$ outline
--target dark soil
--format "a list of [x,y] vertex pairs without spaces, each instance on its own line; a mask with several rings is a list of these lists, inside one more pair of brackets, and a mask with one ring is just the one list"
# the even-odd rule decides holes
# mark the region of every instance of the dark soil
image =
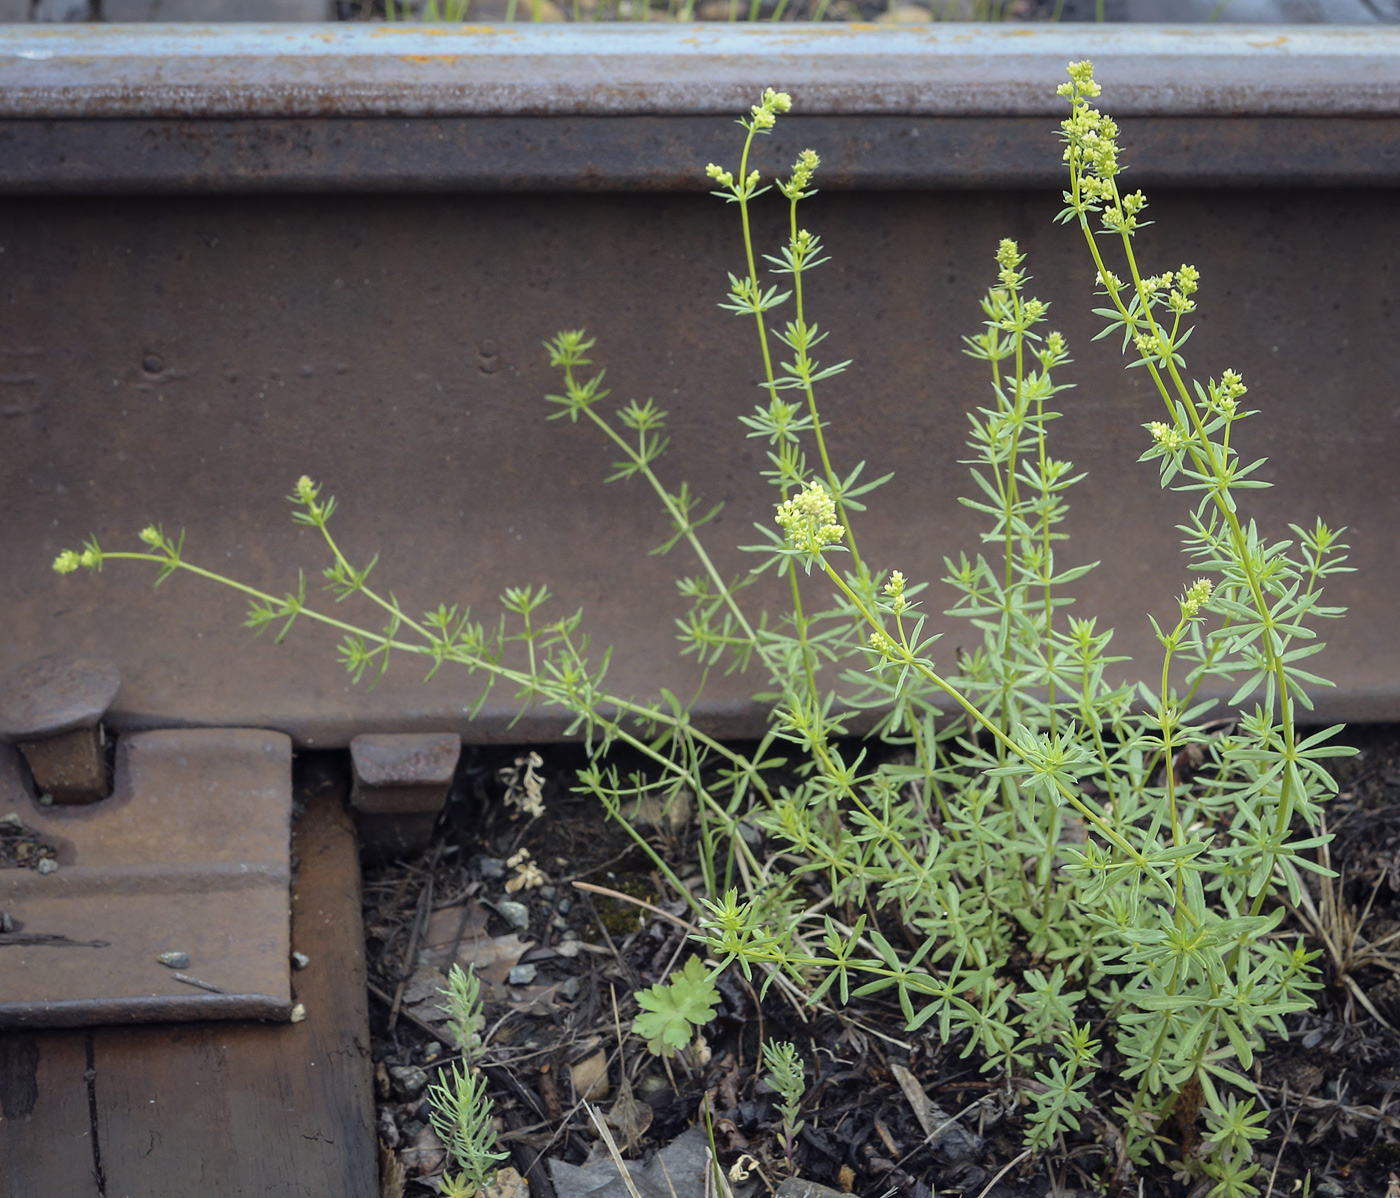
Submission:
[[[895,1006],[866,998],[844,1008],[806,1007],[772,990],[763,1002],[735,968],[718,979],[723,1004],[709,1029],[706,1061],[677,1059],[668,1070],[629,1029],[636,1012],[633,991],[663,980],[698,948],[686,937],[689,912],[618,825],[604,820],[595,800],[570,793],[579,749],[542,747],[545,815],[532,821],[502,801],[522,750],[469,748],[435,844],[418,860],[367,865],[365,915],[386,1194],[435,1192],[443,1154],[430,1130],[423,1081],[455,1057],[439,1024],[432,969],[466,950],[488,982],[486,1071],[505,1147],[536,1198],[556,1198],[544,1161],[552,1156],[577,1164],[601,1152],[577,1092],[593,1083],[594,1105],[617,1116],[614,1133],[634,1157],[671,1142],[709,1110],[724,1165],[750,1155],[771,1186],[785,1176],[773,1099],[755,1067],[764,1039],[791,1040],[807,1062],[806,1122],[795,1156],[801,1178],[868,1196],[1140,1194],[1195,1198],[1208,1188],[1167,1164],[1136,1173],[1119,1155],[1111,1067],[1097,1075],[1096,1112],[1062,1155],[1021,1159],[1024,1128],[1017,1091],[926,1029],[909,1035]],[[1400,1196],[1400,895],[1400,726],[1360,726],[1343,737],[1361,752],[1339,764],[1340,795],[1327,807],[1336,902],[1325,922],[1334,929],[1315,1010],[1289,1019],[1289,1040],[1272,1043],[1254,1067],[1271,1134],[1259,1150],[1261,1193]],[[982,1139],[979,1152],[939,1137],[932,1146],[908,1095],[911,1079],[940,1113]],[[650,835],[683,880],[696,871],[692,826],[664,821]],[[1183,1119],[1167,1159],[1189,1150],[1201,1130]],[[509,893],[506,884],[532,866],[546,877],[540,884]],[[1326,916],[1328,896],[1311,876],[1313,907]],[[619,892],[638,903],[575,884]]]
[[0,869],[13,868],[39,869],[43,860],[56,860],[57,849],[43,842],[37,833],[24,827],[17,817],[0,820]]

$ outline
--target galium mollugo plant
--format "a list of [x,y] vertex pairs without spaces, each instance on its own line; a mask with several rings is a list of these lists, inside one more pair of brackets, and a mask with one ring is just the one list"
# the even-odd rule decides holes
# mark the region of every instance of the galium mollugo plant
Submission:
[[768,1072],[765,1079],[779,1097],[780,1134],[788,1175],[796,1175],[795,1151],[797,1139],[806,1122],[800,1118],[801,1101],[805,1091],[804,1064],[793,1043],[769,1041],[764,1042],[762,1050],[763,1063]]
[[[1333,784],[1324,767],[1337,728],[1303,734],[1319,622],[1342,614],[1321,600],[1326,580],[1347,569],[1340,534],[1319,521],[1282,538],[1259,527],[1242,505],[1263,464],[1241,458],[1237,425],[1253,416],[1241,374],[1192,375],[1184,357],[1203,280],[1193,265],[1144,274],[1135,244],[1147,198],[1121,191],[1116,124],[1089,103],[1100,93],[1090,63],[1071,64],[1066,85],[1064,224],[1078,227],[1097,272],[1103,332],[1152,383],[1161,406],[1144,420],[1144,460],[1185,500],[1181,526],[1189,562],[1172,621],[1157,624],[1161,666],[1135,685],[1093,615],[1072,615],[1067,587],[1094,567],[1067,560],[1064,521],[1078,473],[1050,444],[1070,348],[1048,324],[1016,241],[1002,240],[969,354],[985,364],[990,388],[969,414],[965,443],[981,543],[945,560],[950,613],[975,630],[970,652],[942,654],[926,624],[931,585],[863,557],[856,526],[881,478],[844,459],[838,430],[820,414],[818,391],[850,363],[818,360],[828,336],[810,314],[805,281],[827,258],[802,218],[821,160],[809,149],[771,186],[754,164],[755,147],[792,105],[770,88],[744,119],[738,167],[708,166],[716,195],[737,208],[744,256],[721,305],[754,333],[763,399],[741,423],[763,447],[774,518],[758,522],[752,569],[735,579],[721,575],[701,533],[716,514],[687,483],[663,477],[667,413],[648,400],[605,411],[608,392],[583,331],[560,332],[547,349],[563,380],[549,415],[591,427],[618,451],[611,479],[648,486],[672,523],[662,554],[683,547],[696,566],[680,583],[679,649],[706,668],[750,674],[773,715],[755,750],[743,753],[708,736],[670,690],[652,702],[612,694],[605,685],[607,654],[592,656],[579,616],[547,616],[548,592],[528,586],[506,589],[496,624],[446,605],[414,618],[354,565],[328,530],[335,503],[305,477],[293,491],[294,517],[322,532],[331,560],[323,576],[337,600],[357,596],[383,613],[378,631],[315,610],[304,586],[277,598],[185,561],[183,540],[148,527],[143,552],[105,552],[93,540],[55,562],[61,573],[125,558],[196,573],[246,592],[254,630],[310,618],[342,632],[341,660],[357,679],[401,654],[477,672],[484,686],[509,685],[522,703],[564,709],[591,753],[578,783],[620,821],[694,911],[715,969],[737,967],[812,1004],[886,994],[908,1023],[1024,1086],[1028,1148],[1057,1151],[1091,1111],[1118,1124],[1128,1157],[1138,1165],[1175,1151],[1166,1130],[1205,1118],[1210,1132],[1179,1164],[1221,1196],[1254,1194],[1252,1153],[1263,1115],[1252,1103],[1254,1057],[1317,987],[1312,952],[1280,926],[1324,837],[1313,832]],[[673,797],[685,789],[697,798],[701,886],[688,888],[621,814],[643,796]],[[787,206],[787,239],[770,255],[755,251],[750,208],[770,190]],[[791,602],[782,614],[753,610],[746,588],[769,572],[782,578]],[[671,1003],[665,1029],[672,1043],[685,1043],[685,1011]],[[647,765],[624,776],[611,751],[625,745]],[[857,713],[873,719],[873,733],[853,742],[847,723]],[[1202,692],[1232,689],[1222,715]]]
[[450,1198],[474,1198],[488,1187],[496,1174],[496,1163],[510,1154],[496,1150],[496,1134],[493,1123],[493,1105],[488,1095],[486,1075],[475,1065],[482,1053],[480,983],[474,971],[464,971],[455,963],[449,973],[447,990],[442,991],[449,1032],[461,1055],[461,1063],[453,1062],[428,1089],[431,1125],[458,1171],[444,1170],[441,1191]]

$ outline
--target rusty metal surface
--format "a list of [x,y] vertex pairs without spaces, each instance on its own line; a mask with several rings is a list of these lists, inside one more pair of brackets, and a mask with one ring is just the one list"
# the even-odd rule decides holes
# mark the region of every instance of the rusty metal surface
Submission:
[[406,733],[394,735],[365,734],[354,737],[349,743],[353,781],[350,800],[356,812],[361,842],[368,853],[380,857],[402,857],[420,852],[429,845],[438,814],[443,810],[461,753],[461,739],[455,734]]
[[106,658],[83,657],[66,654],[48,654],[23,664],[0,680],[0,741],[35,741],[73,731],[95,727],[119,691],[120,673],[118,664]]
[[[683,115],[618,118],[584,115],[423,118],[0,120],[0,194],[203,194],[315,192],[415,194],[433,192],[705,191],[704,164],[733,156],[733,124],[719,118]],[[957,189],[1057,187],[1063,168],[1054,120],[1040,117],[832,116],[798,115],[785,119],[763,147],[765,163],[788,164],[804,146],[822,146],[824,190]],[[1400,186],[1400,117],[1127,117],[1122,121],[1124,150],[1134,164],[1134,183],[1145,187]]]
[[104,798],[108,792],[106,743],[103,729],[95,727],[80,729],[42,740],[14,742],[29,767],[37,793],[61,805],[91,803]]
[[1395,186],[1400,177],[1400,28],[1093,26],[465,26],[436,28],[344,25],[251,29],[174,26],[0,27],[0,194],[143,193],[681,190],[704,186],[703,164],[730,152],[730,117],[770,84],[790,89],[797,109],[774,140],[778,159],[817,143],[829,159],[825,188],[1056,187],[1061,163],[1053,123],[1063,112],[1055,93],[1067,59],[1092,54],[1147,186]]
[[1120,115],[1400,115],[1400,29],[1381,27],[1028,26],[708,25],[405,26],[343,25],[251,28],[176,26],[0,26],[0,117],[222,117],[731,114],[753,102],[755,85],[788,89],[802,112],[850,114],[1048,116],[1058,113],[1053,91],[1069,58],[1092,57]]
[[[57,848],[58,869],[50,874],[19,868],[0,871],[0,909],[9,915],[14,931],[0,935],[0,1027],[41,1027],[219,1018],[285,1019],[290,1015],[289,930],[290,742],[281,734],[246,730],[177,730],[131,735],[120,740],[115,790],[110,799],[89,807],[45,808],[23,786],[13,749],[0,746],[0,807]],[[175,971],[156,960],[162,952],[186,952],[190,965]]]
[[[11,200],[0,205],[6,411],[0,430],[0,515],[6,567],[0,574],[0,669],[50,649],[104,652],[121,661],[124,688],[108,718],[120,728],[197,724],[266,726],[326,747],[366,732],[456,732],[474,740],[558,735],[565,720],[538,716],[511,727],[512,696],[498,689],[474,726],[464,717],[479,681],[447,667],[423,685],[424,663],[399,659],[375,688],[354,686],[335,661],[336,635],[301,622],[282,645],[250,637],[239,596],[183,576],[153,591],[154,571],[113,565],[97,577],[52,575],[53,556],[93,531],[107,548],[132,547],[147,522],[187,528],[188,557],[281,594],[326,561],[312,532],[291,523],[284,495],[304,472],[340,497],[336,536],[356,563],[382,554],[374,576],[412,611],[461,602],[492,622],[505,585],[548,584],[559,615],[580,607],[597,646],[618,645],[608,682],[623,694],[690,693],[698,675],[677,660],[672,620],[685,612],[673,580],[695,568],[683,555],[646,556],[669,535],[666,519],[640,488],[602,482],[616,453],[586,429],[547,420],[541,396],[559,388],[539,343],[560,328],[589,327],[618,404],[651,395],[673,415],[662,477],[728,506],[706,535],[725,574],[747,569],[752,522],[771,520],[772,489],[757,476],[763,456],[736,421],[760,399],[751,333],[714,306],[739,259],[733,210],[706,195],[461,196]],[[1120,629],[1113,646],[1154,671],[1159,652],[1145,613],[1171,613],[1187,572],[1175,529],[1188,508],[1136,460],[1157,402],[1097,332],[1090,268],[1077,231],[1053,225],[1056,192],[823,192],[803,213],[833,256],[811,279],[810,316],[832,329],[828,357],[857,364],[823,389],[839,468],[894,469],[897,489],[876,495],[859,525],[870,561],[935,581],[928,609],[945,607],[943,555],[977,550],[977,524],[962,507],[965,411],[986,395],[983,371],[960,353],[959,333],[976,331],[999,237],[1015,235],[1073,353],[1054,451],[1089,472],[1073,498],[1071,560],[1106,563],[1076,587],[1079,613]],[[1315,664],[1340,687],[1319,693],[1318,719],[1400,719],[1399,413],[1389,349],[1400,341],[1400,226],[1393,192],[1333,190],[1156,192],[1141,252],[1154,269],[1193,261],[1202,271],[1200,327],[1190,346],[1193,366],[1242,370],[1262,416],[1240,430],[1278,488],[1250,495],[1246,506],[1274,536],[1319,514],[1349,530],[1357,574],[1337,577],[1327,597],[1353,608]],[[758,678],[713,678],[699,718],[730,735],[759,727]],[[755,227],[764,247],[781,237],[783,214],[769,209]],[[380,614],[322,596],[327,608],[378,627]],[[938,617],[948,654],[969,641],[966,627]],[[750,594],[780,608],[781,590]]]
[[0,1191],[7,1198],[177,1198],[243,1195],[380,1198],[358,859],[345,799],[344,773],[313,764],[302,771],[295,790],[300,808],[291,846],[299,865],[291,901],[292,944],[311,958],[309,967],[294,974],[294,996],[307,1013],[301,1022],[277,1024],[231,1021],[30,1031],[0,1030]]
[[[1394,468],[1400,424],[1386,347],[1397,343],[1400,155],[1400,29],[935,28],[340,28],[0,30],[0,370],[1,669],[56,648],[109,653],[121,662],[124,686],[110,717],[122,729],[188,724],[279,728],[304,744],[344,745],[361,732],[440,732],[508,741],[557,735],[567,720],[540,714],[513,726],[511,696],[495,693],[475,726],[465,720],[479,681],[447,669],[422,686],[417,662],[399,662],[377,689],[355,689],[333,662],[335,637],[301,624],[286,644],[248,643],[238,597],[183,577],[152,593],[149,573],[113,567],[97,579],[52,576],[52,556],[94,530],[106,546],[129,545],[149,521],[188,527],[190,557],[280,593],[324,563],[312,535],[289,524],[282,495],[305,472],[339,495],[338,538],[413,610],[458,601],[492,621],[503,586],[547,582],[561,612],[582,605],[596,644],[619,646],[608,681],[625,695],[691,691],[698,676],[674,657],[675,579],[690,563],[644,556],[668,529],[644,495],[601,482],[612,456],[582,429],[544,422],[540,395],[558,388],[538,345],[559,328],[589,327],[618,398],[653,396],[672,412],[674,441],[662,473],[729,505],[708,538],[729,573],[750,563],[731,547],[771,515],[771,495],[736,418],[757,400],[753,346],[714,304],[738,258],[733,213],[703,193],[702,164],[735,156],[733,116],[766,83],[791,88],[800,111],[761,145],[763,170],[782,169],[806,143],[823,153],[822,193],[803,214],[834,252],[811,291],[834,356],[858,363],[825,391],[844,469],[864,458],[899,479],[862,521],[872,560],[936,581],[944,554],[977,547],[976,526],[961,507],[964,414],[987,386],[957,339],[976,328],[998,238],[1016,236],[1077,357],[1055,451],[1090,471],[1075,500],[1073,554],[1109,564],[1079,585],[1080,610],[1120,629],[1115,645],[1150,663],[1158,651],[1144,612],[1170,610],[1184,574],[1173,528],[1185,510],[1135,461],[1154,402],[1096,333],[1090,273],[1076,233],[1050,225],[1059,203],[1056,85],[1067,58],[1093,55],[1123,127],[1132,180],[1158,189],[1143,249],[1157,269],[1195,261],[1206,279],[1192,363],[1241,369],[1267,418],[1245,430],[1282,487],[1250,499],[1271,530],[1320,514],[1351,527],[1357,567],[1328,593],[1354,609],[1318,666],[1341,685],[1319,696],[1318,718],[1400,718],[1400,493]],[[757,679],[714,679],[698,717],[720,733],[751,734],[761,723]],[[756,227],[772,249],[782,217],[770,212]],[[955,647],[969,632],[941,620]]]
[[108,794],[106,740],[99,722],[120,689],[120,669],[111,659],[50,654],[25,663],[0,681],[0,741],[14,743],[27,761],[38,793],[59,804],[83,804],[99,800]]
[[356,810],[369,814],[400,814],[414,812],[436,812],[442,810],[461,752],[460,738],[450,734],[366,734],[354,737],[350,743],[353,778],[351,801]]

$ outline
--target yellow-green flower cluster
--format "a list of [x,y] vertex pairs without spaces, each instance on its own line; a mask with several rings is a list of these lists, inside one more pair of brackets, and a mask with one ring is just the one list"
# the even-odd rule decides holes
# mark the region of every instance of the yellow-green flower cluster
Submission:
[[1024,260],[1024,255],[1020,253],[1018,244],[1015,240],[1007,238],[1000,241],[996,255],[996,259],[999,267],[999,280],[1004,288],[1013,289],[1019,287],[1024,280],[1024,274],[1018,268]]
[[1094,80],[1093,65],[1089,59],[1068,63],[1067,69],[1071,82],[1061,84],[1057,89],[1057,94],[1062,97],[1076,99],[1080,97],[1095,98],[1101,94],[1101,86]]
[[1195,580],[1187,590],[1181,600],[1181,609],[1184,618],[1189,620],[1198,618],[1209,603],[1214,585],[1210,579],[1202,577]]
[[880,654],[882,658],[890,658],[895,652],[896,646],[893,640],[884,632],[877,630],[871,633],[869,639],[869,645],[871,649]]
[[708,163],[706,170],[708,177],[720,184],[722,188],[741,200],[748,197],[755,189],[760,179],[760,172],[756,169],[750,172],[746,179],[736,185],[735,178],[731,172],[713,163]]
[[819,481],[813,480],[804,485],[801,491],[777,506],[776,522],[784,529],[791,545],[818,553],[823,547],[839,542],[844,534],[838,519],[835,503],[825,485]]
[[1105,293],[1111,292],[1115,294],[1122,291],[1127,284],[1110,270],[1105,270],[1098,273],[1096,281],[1105,288]]
[[1141,331],[1133,334],[1133,341],[1140,354],[1145,358],[1153,359],[1160,358],[1165,354],[1159,334],[1151,331]]
[[1071,116],[1061,124],[1066,146],[1064,156],[1077,180],[1080,197],[1088,203],[1111,203],[1112,221],[1107,213],[1104,221],[1112,227],[1129,230],[1136,212],[1127,212],[1115,202],[1116,190],[1113,180],[1121,170],[1118,160],[1118,127],[1114,121],[1089,105],[1088,100],[1101,94],[1101,86],[1094,80],[1092,63],[1086,60],[1069,64],[1070,82],[1060,85],[1058,95],[1072,100]]
[[1147,426],[1156,445],[1169,452],[1174,452],[1182,449],[1187,444],[1187,439],[1180,430],[1173,426],[1160,421],[1152,421]]
[[771,88],[766,88],[760,103],[751,107],[752,119],[751,128],[757,131],[769,131],[776,124],[776,116],[781,113],[787,113],[791,108],[791,96],[786,92],[777,92]]
[[891,607],[896,617],[908,609],[909,604],[905,596],[907,582],[906,578],[900,570],[893,570],[883,590],[884,595],[891,600]]
[[97,553],[90,547],[79,553],[72,550],[64,550],[56,558],[53,564],[54,571],[60,574],[71,574],[81,567],[93,568],[98,565],[99,559]]
[[1179,315],[1193,311],[1196,305],[1189,297],[1199,289],[1199,271],[1193,266],[1184,264],[1176,271],[1166,271],[1161,274],[1144,278],[1142,282],[1145,292],[1156,300],[1161,299],[1161,293],[1166,292],[1166,304],[1171,311]]
[[707,176],[725,188],[732,188],[734,184],[734,178],[732,173],[711,162],[706,167]]
[[1183,313],[1194,310],[1196,304],[1188,298],[1197,291],[1199,286],[1199,271],[1193,266],[1184,263],[1176,273],[1176,287],[1169,293],[1168,305],[1174,312]]
[[293,519],[301,523],[321,525],[329,519],[336,507],[336,500],[330,496],[323,502],[318,499],[322,489],[321,484],[314,483],[308,476],[303,475],[298,479],[293,492],[288,498],[290,502],[306,509],[304,513],[295,513]]
[[803,149],[794,164],[790,180],[781,190],[791,199],[801,199],[821,161],[819,157],[812,149]]
[[1238,401],[1248,390],[1239,374],[1232,369],[1225,369],[1218,384],[1212,380],[1208,389],[1209,407],[1227,417],[1233,418],[1237,411]]

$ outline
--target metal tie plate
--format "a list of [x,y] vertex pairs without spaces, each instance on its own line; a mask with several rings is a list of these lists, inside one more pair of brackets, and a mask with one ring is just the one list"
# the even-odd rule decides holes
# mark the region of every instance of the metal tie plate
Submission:
[[[289,956],[290,917],[291,740],[283,734],[249,729],[181,729],[130,734],[119,740],[112,797],[86,807],[43,806],[33,794],[15,749],[0,743],[0,831],[17,832],[50,848],[58,869],[0,868],[0,996],[0,1027],[48,1027],[230,1018],[290,1019],[292,1008]],[[185,954],[188,965],[162,965],[161,954]]]

